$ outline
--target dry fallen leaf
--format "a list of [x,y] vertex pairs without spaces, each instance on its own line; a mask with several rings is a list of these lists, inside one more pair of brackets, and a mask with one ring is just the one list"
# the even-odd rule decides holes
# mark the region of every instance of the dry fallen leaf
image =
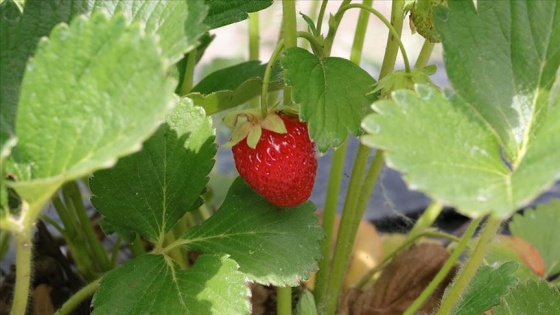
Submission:
[[49,315],[54,314],[55,310],[51,299],[50,294],[53,289],[52,287],[46,284],[39,284],[33,291],[33,315]]
[[[348,298],[338,314],[361,315],[401,315],[420,294],[433,278],[448,258],[449,254],[442,245],[430,243],[422,243],[413,246],[396,256],[384,269],[379,278],[372,287],[363,292],[356,299]],[[417,314],[429,314],[436,308],[446,287],[453,278],[456,270],[452,271],[424,304]]]

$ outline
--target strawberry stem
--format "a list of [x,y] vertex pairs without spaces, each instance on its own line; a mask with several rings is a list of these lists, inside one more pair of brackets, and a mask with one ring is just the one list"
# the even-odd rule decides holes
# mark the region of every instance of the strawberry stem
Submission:
[[[338,202],[338,198],[340,190],[340,185],[342,178],[347,148],[347,138],[338,149],[336,149],[333,153],[325,203],[322,226],[326,233],[326,236],[322,244],[322,254],[323,258],[319,264],[319,270],[316,277],[316,283],[314,293],[315,300],[320,301],[325,293],[325,286],[328,280],[330,273],[330,250],[333,237],[333,231]],[[366,11],[362,11],[359,16],[349,60],[359,65],[362,56],[362,52],[369,19],[369,15]],[[364,0],[363,4],[371,7],[373,0]]]
[[266,67],[263,80],[261,94],[261,106],[262,118],[264,119],[268,112],[267,95],[270,78],[273,67],[280,53],[284,48],[284,40],[280,39],[275,49],[272,54],[270,59]]
[[461,271],[459,275],[451,285],[443,299],[441,306],[437,313],[439,315],[446,314],[450,314],[460,298],[462,294],[466,289],[482,262],[487,249],[490,243],[497,233],[502,223],[501,219],[491,215],[488,219],[472,255],[467,259],[467,263]]
[[[380,12],[375,9],[371,7],[366,6],[363,4],[349,4],[341,8],[337,15],[341,14],[347,10],[354,8],[358,8],[367,11],[372,14],[376,16],[389,30],[389,31],[392,36],[393,40],[397,41],[397,43],[401,51],[405,67],[405,70],[408,74],[410,71],[410,63],[403,44],[400,38],[400,33],[396,29]],[[400,10],[398,14],[402,15],[402,10]]]

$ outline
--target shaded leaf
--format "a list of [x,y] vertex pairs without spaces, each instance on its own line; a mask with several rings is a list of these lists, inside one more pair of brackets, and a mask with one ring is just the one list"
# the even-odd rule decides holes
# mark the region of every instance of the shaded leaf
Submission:
[[250,310],[248,299],[250,291],[245,284],[245,276],[237,270],[237,264],[229,258],[210,255],[203,255],[199,257],[194,265],[187,270],[183,270],[166,256],[149,254],[136,258],[109,272],[102,278],[100,286],[92,300],[93,314],[166,314],[170,315],[179,314],[247,314]]
[[554,315],[557,314],[560,309],[560,289],[550,286],[545,280],[529,280],[528,282],[520,283],[511,290],[509,294],[505,295],[502,299],[502,304],[492,309],[492,315],[499,315],[524,314]]
[[163,116],[171,104],[173,82],[166,79],[164,64],[154,36],[143,35],[138,25],[128,26],[125,18],[119,13],[109,20],[102,14],[94,14],[91,19],[77,18],[69,26],[61,25],[54,29],[49,39],[39,43],[35,57],[27,66],[18,108],[16,131],[18,138],[16,161],[21,165],[30,165],[30,175],[11,185],[28,201],[45,200],[64,182],[84,176],[95,170],[111,166],[119,157],[137,150],[142,141],[150,135],[160,123]]
[[89,182],[93,194],[92,203],[110,224],[126,228],[140,234],[147,240],[154,242],[163,239],[165,235],[173,226],[199,199],[208,181],[208,175],[212,168],[217,148],[214,142],[215,137],[211,121],[200,107],[194,107],[188,98],[179,99],[177,106],[166,118],[165,123],[161,125],[157,132],[144,142],[142,151],[120,159],[113,168],[96,172]]
[[212,29],[231,24],[244,20],[248,18],[248,13],[260,11],[272,5],[273,1],[271,0],[206,0],[206,2],[210,7],[210,9],[204,23]]
[[560,82],[560,33],[551,31],[559,26],[560,18],[553,2],[541,1],[479,1],[477,13],[470,1],[451,1],[449,10],[438,7],[438,28],[442,33],[447,68],[457,94],[446,92],[445,98],[436,90],[420,85],[415,92],[399,91],[394,93],[392,101],[379,102],[373,106],[379,115],[370,115],[364,121],[364,127],[370,134],[363,138],[364,144],[386,150],[387,161],[393,167],[403,172],[411,187],[419,189],[473,217],[491,213],[504,217],[528,203],[560,177],[560,150],[550,150],[560,145],[560,97],[558,93]]
[[342,58],[332,57],[320,58],[301,48],[296,47],[286,50],[280,64],[284,69],[284,75],[286,83],[293,87],[293,97],[295,102],[300,104],[300,118],[308,123],[310,136],[316,143],[321,152],[325,152],[331,147],[338,147],[346,138],[349,130],[353,135],[360,135],[362,131],[360,124],[365,115],[371,112],[369,106],[375,99],[375,95],[369,94],[375,81],[368,73],[352,62]]
[[[261,94],[262,86],[262,80],[267,64],[262,64],[258,61],[249,61],[213,72],[198,83],[187,96],[193,99],[195,104],[203,107],[206,111],[208,115],[237,106]],[[273,66],[271,74],[271,79],[269,84],[268,91],[273,91],[283,89],[283,84],[279,67]]]
[[269,203],[249,187],[240,176],[233,183],[220,209],[211,217],[199,225],[187,231],[183,237],[189,250],[197,250],[206,253],[227,253],[240,265],[240,271],[244,272],[250,279],[262,284],[271,284],[279,286],[297,286],[300,280],[307,278],[310,272],[317,270],[317,260],[321,258],[319,242],[324,236],[323,232],[314,213],[315,208],[312,203],[308,202],[294,208],[281,208]]
[[466,292],[462,295],[460,300],[454,309],[453,314],[470,315],[480,315],[494,306],[499,304],[501,297],[507,293],[509,289],[517,283],[517,279],[512,275],[518,267],[517,262],[508,262],[498,266],[489,266],[487,265],[481,266],[472,279]]
[[560,234],[556,231],[560,224],[560,200],[555,199],[548,203],[539,206],[533,210],[527,210],[522,214],[515,215],[509,225],[512,234],[521,237],[536,247],[543,258],[545,263],[545,277],[560,273]]

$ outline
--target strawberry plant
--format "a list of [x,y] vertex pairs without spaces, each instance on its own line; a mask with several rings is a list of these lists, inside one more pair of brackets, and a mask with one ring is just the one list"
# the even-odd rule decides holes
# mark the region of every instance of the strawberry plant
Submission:
[[[298,17],[295,0],[278,3],[282,21],[272,53],[260,61],[259,11],[273,10],[272,0],[233,1],[213,0],[97,0],[93,1],[3,0],[0,4],[0,170],[0,252],[3,264],[14,263],[13,277],[2,275],[0,312],[15,314],[78,314],[90,311],[96,314],[415,314],[419,312],[443,314],[556,314],[560,308],[559,199],[535,205],[533,201],[560,179],[560,11],[557,1],[518,1],[392,0],[388,15],[370,0],[317,1]],[[384,165],[400,172],[409,187],[424,193],[433,200],[406,234],[380,236],[363,216]],[[248,23],[249,60],[218,69],[202,77],[196,74],[215,40],[214,29],[237,23]],[[378,72],[363,66],[366,32],[388,32]],[[324,209],[319,213],[311,198],[318,166],[327,152],[332,153]],[[335,39],[350,11],[359,13],[355,31],[343,34],[354,39],[348,59],[332,55]],[[468,218],[469,225],[450,234],[433,226],[445,205]],[[444,67],[452,87],[440,88],[429,77],[441,70],[429,63],[433,49],[443,48]],[[240,177],[221,174],[215,165],[219,146],[233,156]],[[414,60],[403,38],[407,18],[414,34],[425,42]],[[352,164],[346,194],[340,197],[344,163]],[[65,289],[62,300],[54,301],[55,282]],[[225,144],[218,132],[228,127],[229,139]],[[360,140],[354,153],[348,144],[352,138]]]

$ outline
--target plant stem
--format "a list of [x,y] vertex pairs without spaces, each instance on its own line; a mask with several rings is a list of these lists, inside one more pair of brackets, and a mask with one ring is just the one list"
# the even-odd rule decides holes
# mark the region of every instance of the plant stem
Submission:
[[84,287],[77,292],[71,297],[62,305],[60,309],[58,309],[55,315],[64,315],[69,314],[81,303],[87,298],[94,294],[98,288],[100,283],[100,279],[97,279]]
[[325,38],[324,45],[324,53],[326,57],[330,55],[335,36],[337,32],[339,26],[343,15],[344,15],[344,11],[341,11],[343,7],[351,2],[351,0],[343,0],[336,13],[333,19],[332,24],[330,18],[328,22],[329,30]]
[[370,196],[384,162],[382,150],[377,152],[363,181],[362,179],[371,149],[361,144],[360,143],[352,173],[341,220],[335,250],[333,257],[333,263],[330,277],[327,288],[327,293],[324,300],[326,314],[334,314],[336,310],[337,304],[348,265],[351,251],[353,246],[359,223],[362,218]]
[[402,32],[404,17],[403,13],[405,1],[403,0],[393,0],[392,4],[391,23],[396,32],[399,36],[390,33],[387,40],[386,48],[382,66],[380,72],[379,79],[381,79],[392,72],[395,66],[396,58],[399,48],[398,42],[400,42],[400,37]]
[[122,240],[120,236],[117,236],[115,243],[111,252],[111,264],[114,268],[117,265],[118,255],[120,248]]
[[409,247],[416,242],[420,238],[425,237],[444,238],[457,243],[461,241],[461,239],[453,235],[446,233],[434,231],[424,231],[417,234],[412,237],[405,239],[403,243],[396,249],[386,256],[384,258],[378,265],[373,268],[364,276],[360,280],[356,286],[359,289],[363,289],[366,284],[371,280],[376,273],[382,270],[389,261],[393,259],[396,255],[400,253]]
[[425,40],[417,59],[414,67],[417,68],[422,68],[426,66],[433,51],[435,44],[427,40]]
[[[359,65],[362,55],[363,47],[367,30],[367,26],[369,21],[369,15],[367,11],[361,11],[359,15],[355,33],[352,47],[351,48],[350,61],[354,62],[355,64]],[[371,7],[374,0],[364,0],[363,5],[367,7]]]
[[85,279],[90,280],[94,279],[97,272],[98,271],[94,265],[94,261],[90,258],[94,256],[84,238],[84,234],[78,230],[78,220],[76,217],[76,212],[71,210],[62,202],[56,193],[52,198],[52,202],[65,228],[65,232],[64,236],[67,244],[76,264],[76,266],[79,272]]
[[259,60],[259,16],[258,12],[249,13],[249,51],[249,60]]
[[190,92],[193,86],[194,76],[194,69],[196,64],[197,58],[197,50],[195,47],[187,56],[187,60],[184,73],[183,80],[180,91],[181,95],[181,96],[185,95]]
[[[284,45],[286,49],[294,47],[297,47],[297,26],[296,15],[295,0],[282,0],[283,16],[282,21]],[[277,315],[292,315],[292,310],[291,302],[292,300],[292,288],[288,286],[286,287],[277,287]],[[283,104],[287,105],[291,103],[292,99],[291,87],[287,86],[284,86],[283,100]]]
[[261,109],[263,118],[267,116],[268,110],[268,106],[267,102],[268,100],[267,95],[270,78],[273,67],[280,53],[284,48],[284,39],[280,39],[275,49],[272,54],[270,59],[266,67],[263,79],[261,94]]
[[291,315],[292,313],[292,303],[291,305],[292,297],[292,288],[288,286],[289,287],[277,287],[277,314],[280,315]]
[[316,26],[316,34],[313,35],[318,36],[321,34],[322,24],[324,17],[325,12],[327,4],[328,4],[328,0],[323,0],[321,4],[321,5],[317,21]]
[[[322,226],[326,233],[326,236],[322,244],[322,254],[323,258],[319,264],[319,270],[316,276],[316,283],[314,293],[315,300],[321,300],[324,293],[326,283],[330,274],[330,250],[333,237],[333,231],[336,214],[341,181],[344,167],[347,145],[347,138],[338,149],[334,150],[333,154],[329,176]],[[366,12],[361,12],[358,21],[351,51],[350,60],[359,66],[362,53],[369,16]],[[373,0],[364,0],[364,4],[371,6]]]
[[468,286],[473,277],[480,266],[482,262],[487,249],[490,243],[495,236],[501,225],[502,221],[501,219],[491,215],[488,219],[472,255],[468,259],[466,264],[458,276],[444,296],[441,306],[437,313],[438,314],[450,314],[452,311],[456,303],[460,298],[462,294]]
[[338,198],[340,190],[340,185],[343,173],[347,146],[347,138],[338,149],[336,149],[333,153],[326,194],[325,207],[323,212],[322,223],[323,230],[326,232],[326,237],[323,241],[321,249],[323,258],[319,263],[319,269],[316,275],[315,289],[313,293],[316,301],[321,301],[325,293],[327,280],[330,274],[330,263],[331,255],[330,251],[333,238],[333,232],[335,219],[337,211]]
[[99,240],[93,229],[91,221],[84,206],[81,194],[79,187],[75,181],[72,181],[65,184],[62,189],[66,205],[74,209],[77,215],[80,225],[81,230],[86,238],[86,241],[92,250],[95,257],[90,257],[90,259],[95,258],[99,263],[100,268],[97,272],[105,272],[111,269],[112,265],[107,254],[107,252]]
[[[408,308],[403,315],[411,315],[415,313],[433,293],[435,290],[444,279],[455,264],[466,247],[469,241],[479,225],[482,219],[483,218],[477,218],[472,221],[464,235],[462,236],[461,240],[453,252],[434,278],[415,301]],[[451,314],[449,313],[443,313],[446,314]]]
[[[11,310],[11,314],[15,315],[24,314],[26,313],[32,270],[31,266],[32,254],[32,226],[26,225],[21,232],[15,234],[16,246],[16,280],[14,290],[14,297]],[[33,206],[23,201],[22,206],[22,212],[27,212]]]
[[146,251],[142,243],[143,243],[141,238],[139,237],[141,236],[137,236],[136,240],[132,243],[129,244],[129,247],[134,257],[138,257],[146,253]]
[[443,208],[442,204],[436,201],[432,201],[432,202],[426,209],[422,214],[408,234],[408,238],[413,238],[416,234],[421,233],[432,225],[437,218],[441,212]]
[[307,32],[302,31],[298,31],[300,32],[297,32],[297,37],[305,38],[310,45],[311,43],[311,47],[315,55],[319,56],[322,55],[322,46],[320,42],[311,34]]

